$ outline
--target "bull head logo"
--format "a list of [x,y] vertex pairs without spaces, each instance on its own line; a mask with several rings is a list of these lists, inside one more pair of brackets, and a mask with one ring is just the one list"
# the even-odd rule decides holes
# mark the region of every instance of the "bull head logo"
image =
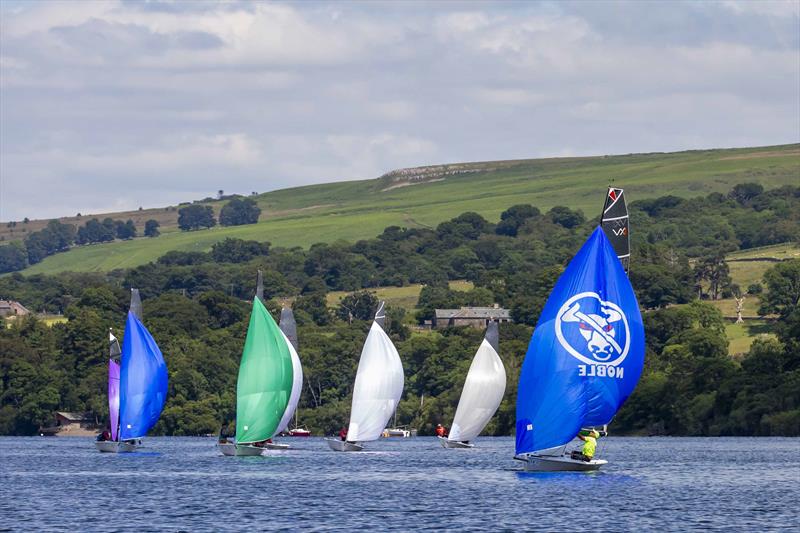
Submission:
[[[619,306],[612,302],[604,301],[596,293],[586,292],[573,296],[562,305],[556,317],[556,334],[560,343],[571,355],[588,364],[604,364],[619,365],[627,355],[629,343],[628,339],[629,335],[627,319]],[[576,328],[580,336],[573,334],[565,334],[564,328]],[[585,342],[575,342],[580,338]]]

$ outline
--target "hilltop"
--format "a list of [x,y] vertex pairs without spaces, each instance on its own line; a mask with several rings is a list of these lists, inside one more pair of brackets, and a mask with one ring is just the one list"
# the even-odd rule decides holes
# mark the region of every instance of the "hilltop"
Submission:
[[[597,212],[603,189],[610,182],[627,189],[629,201],[668,195],[688,198],[713,192],[726,192],[736,183],[756,182],[768,188],[797,183],[800,178],[800,144],[780,146],[589,157],[578,157],[461,163],[395,170],[375,179],[332,183],[285,189],[253,196],[263,211],[259,224],[181,233],[177,228],[178,205],[115,213],[91,214],[61,218],[61,222],[80,225],[90,218],[133,219],[141,233],[145,220],[155,218],[161,225],[162,236],[79,247],[50,257],[22,272],[27,273],[51,273],[63,271],[107,271],[144,264],[172,250],[205,252],[214,243],[229,237],[269,241],[275,246],[309,246],[317,242],[352,241],[376,236],[387,226],[430,227],[466,211],[475,211],[490,220],[497,220],[501,212],[514,203],[530,203],[544,210],[558,204],[583,210],[590,218]],[[0,237],[6,243],[43,227],[47,222],[33,220],[10,229],[7,222],[0,224]],[[225,201],[203,200],[218,213]]]

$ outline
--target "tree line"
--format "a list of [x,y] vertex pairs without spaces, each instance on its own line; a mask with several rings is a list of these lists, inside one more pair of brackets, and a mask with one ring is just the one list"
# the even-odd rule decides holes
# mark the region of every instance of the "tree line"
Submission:
[[[0,278],[0,298],[14,298],[33,308],[64,312],[69,321],[49,328],[34,318],[15,321],[13,327],[0,331],[0,434],[29,434],[51,418],[53,410],[93,411],[101,419],[106,416],[106,331],[111,326],[121,336],[129,287],[138,287],[144,298],[144,320],[164,352],[170,371],[170,397],[156,431],[165,434],[200,434],[214,432],[235,417],[235,382],[258,268],[264,270],[265,296],[276,319],[283,299],[291,297],[299,327],[300,351],[306,381],[300,403],[300,419],[318,433],[334,431],[346,423],[356,366],[375,302],[370,287],[424,283],[413,317],[400,308],[389,308],[387,326],[404,362],[406,386],[397,419],[430,434],[437,423],[451,422],[466,372],[483,333],[470,327],[418,332],[408,326],[428,319],[434,308],[499,303],[511,309],[515,323],[501,326],[501,353],[509,380],[505,399],[487,430],[489,434],[509,434],[513,430],[517,375],[534,325],[554,282],[597,222],[563,206],[543,212],[533,206],[517,205],[505,211],[496,225],[473,213],[465,213],[432,229],[388,227],[376,238],[352,243],[317,244],[307,250],[275,248],[266,243],[231,238],[215,244],[209,252],[170,252],[151,264],[116,272],[24,276],[18,273]],[[631,204],[633,248],[631,279],[644,312],[647,342],[646,368],[639,386],[615,421],[613,431],[630,433],[759,435],[800,434],[800,310],[800,260],[778,263],[764,275],[760,313],[776,317],[764,328],[774,336],[758,340],[741,360],[729,358],[722,315],[707,302],[710,282],[699,277],[698,265],[707,257],[749,245],[799,241],[800,188],[785,187],[755,194],[735,188],[729,195],[713,195],[686,200],[665,197]],[[749,216],[792,222],[780,231],[747,227],[737,221]],[[338,306],[328,307],[326,294],[334,289],[351,292]],[[447,281],[466,278],[475,284],[471,291],[452,291]],[[706,221],[683,229],[680,219]]]

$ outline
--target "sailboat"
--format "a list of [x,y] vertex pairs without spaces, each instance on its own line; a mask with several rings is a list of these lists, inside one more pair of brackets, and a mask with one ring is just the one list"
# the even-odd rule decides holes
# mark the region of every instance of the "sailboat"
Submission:
[[503,398],[506,386],[506,373],[499,355],[499,339],[498,322],[490,321],[485,336],[471,363],[449,435],[445,437],[439,437],[441,445],[446,448],[471,448],[475,445],[470,442],[476,438],[495,414]]
[[378,309],[362,350],[354,385],[349,426],[346,440],[334,439],[325,439],[333,451],[360,451],[365,448],[362,443],[378,439],[395,410],[402,394],[404,383],[404,374],[402,364],[397,350],[383,328],[385,319],[384,302],[380,302]]
[[[131,301],[126,323],[122,349],[120,351],[117,339],[109,332],[110,349],[108,389],[111,429],[111,440],[94,442],[100,452],[116,453],[121,452],[131,452],[141,445],[141,439],[157,422],[166,400],[168,379],[166,365],[162,354],[155,341],[141,321],[142,313],[141,300],[137,289],[131,289]],[[114,358],[121,356],[119,364]]]
[[608,462],[600,459],[585,461],[572,458],[566,451],[567,446],[583,428],[607,425],[634,389],[642,372],[644,360],[644,330],[638,303],[622,264],[602,227],[598,226],[570,263],[557,282],[546,303],[533,334],[522,367],[518,390],[516,419],[516,459],[524,461],[526,471],[594,471]]
[[284,307],[281,312],[279,327],[286,337],[294,350],[293,357],[293,369],[296,361],[297,371],[293,385],[292,397],[296,397],[293,408],[287,408],[287,412],[291,418],[291,411],[294,411],[294,427],[286,433],[290,436],[310,436],[310,431],[303,427],[298,427],[298,410],[296,406],[302,391],[302,386],[303,378],[299,358],[295,361],[294,357],[299,351],[297,328],[296,322],[291,307]]
[[[237,388],[236,442],[218,443],[220,450],[225,456],[260,456],[267,447],[267,441],[280,432],[282,424],[287,424],[298,401],[302,382],[302,373],[298,356],[292,344],[276,323],[262,302],[263,294],[263,276],[259,270],[257,293],[253,300],[251,315],[239,370]],[[273,449],[286,447],[272,445]]]
[[[276,435],[282,433],[287,430],[289,423],[294,415],[296,424],[297,406],[302,392],[303,380],[302,366],[298,354],[297,328],[293,313],[290,307],[283,307],[281,313],[279,327],[288,345],[292,359],[293,381],[289,402],[279,424]],[[266,443],[264,448],[271,449],[287,449],[291,447],[287,444],[277,443]]]

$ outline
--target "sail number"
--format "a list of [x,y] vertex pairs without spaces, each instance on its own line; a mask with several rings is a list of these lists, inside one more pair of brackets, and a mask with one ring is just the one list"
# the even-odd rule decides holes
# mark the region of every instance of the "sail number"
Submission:
[[620,366],[604,365],[578,365],[578,370],[579,376],[586,377],[608,377],[622,379],[624,374],[624,368]]

